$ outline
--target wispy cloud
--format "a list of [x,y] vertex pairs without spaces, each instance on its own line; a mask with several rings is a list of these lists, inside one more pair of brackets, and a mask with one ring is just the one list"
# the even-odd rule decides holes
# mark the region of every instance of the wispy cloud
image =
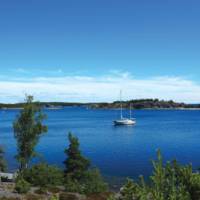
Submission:
[[49,70],[50,69],[46,70],[45,68],[41,67],[42,68],[37,67],[33,67],[30,69],[25,68],[27,67],[19,67],[17,68],[9,69],[7,73],[13,74],[13,72],[16,76],[14,77],[19,77],[24,75],[28,76],[26,75],[33,77],[37,77],[39,73],[40,74],[44,74],[50,76],[61,76],[64,72],[62,68],[57,67],[53,69]]
[[18,68],[17,67],[16,72],[23,73],[27,73],[28,71],[26,69],[22,68]]
[[23,101],[25,93],[34,95],[37,100],[44,101],[69,101],[84,102],[111,101],[116,100],[119,96],[119,90],[123,89],[123,99],[156,98],[169,100],[172,99],[179,102],[193,102],[197,103],[200,102],[200,85],[191,80],[180,77],[170,77],[166,76],[160,77],[152,77],[145,79],[137,79],[127,72],[112,72],[106,75],[97,77],[89,76],[78,76],[46,77],[18,78],[11,78],[7,80],[0,81],[0,102],[16,102]]

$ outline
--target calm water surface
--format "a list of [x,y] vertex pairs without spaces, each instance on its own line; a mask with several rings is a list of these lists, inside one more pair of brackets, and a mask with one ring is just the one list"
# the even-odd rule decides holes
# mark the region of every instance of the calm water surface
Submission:
[[[160,148],[165,160],[176,158],[181,164],[192,163],[194,168],[200,167],[200,111],[195,111],[145,110],[138,110],[133,112],[137,120],[137,125],[133,127],[117,127],[113,126],[112,121],[119,117],[119,111],[115,110],[88,110],[85,108],[74,108],[70,107],[62,110],[47,110],[45,111],[48,116],[47,124],[49,128],[48,133],[42,137],[36,150],[44,156],[39,159],[45,160],[52,164],[63,166],[62,163],[65,158],[63,151],[68,146],[67,133],[70,131],[80,138],[81,149],[86,156],[91,159],[94,166],[98,166],[104,175],[124,177],[127,176],[134,178],[141,174],[148,176],[151,170],[151,159],[156,158],[156,149]],[[19,111],[13,110],[0,111],[0,143],[4,146],[6,153],[6,158],[9,164],[10,171],[17,168],[17,164],[14,158],[16,151],[16,144],[13,136],[12,123]],[[128,115],[128,110],[123,113]]]

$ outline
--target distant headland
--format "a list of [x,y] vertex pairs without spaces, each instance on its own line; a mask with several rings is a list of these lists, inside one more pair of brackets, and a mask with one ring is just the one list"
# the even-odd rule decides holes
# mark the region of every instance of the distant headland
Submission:
[[[127,108],[127,109],[131,107],[133,109],[200,109],[200,104],[194,104],[178,103],[171,100],[170,101],[155,99],[136,99],[138,100],[121,101],[123,108]],[[116,101],[112,103],[99,103],[89,104],[90,108],[97,109],[101,108],[102,109],[115,109],[120,108],[120,101]]]
[[[170,101],[155,99],[138,99],[134,100],[124,101],[121,102],[123,107],[128,109],[131,106],[132,109],[200,109],[200,104],[194,104],[178,103],[171,100]],[[84,106],[90,109],[116,109],[120,108],[120,101],[115,101],[111,103],[104,102],[96,103],[83,103],[63,102],[39,102],[40,106],[46,109],[62,109],[63,107],[67,107],[72,106],[77,107]],[[0,103],[0,109],[21,109],[24,105],[24,103],[18,103],[12,104]]]

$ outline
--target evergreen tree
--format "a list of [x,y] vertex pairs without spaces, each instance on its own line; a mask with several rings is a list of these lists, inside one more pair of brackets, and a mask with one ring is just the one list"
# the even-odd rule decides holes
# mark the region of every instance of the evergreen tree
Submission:
[[89,169],[90,165],[90,161],[87,158],[83,157],[79,148],[80,145],[78,139],[70,133],[69,132],[68,138],[70,143],[69,148],[65,150],[66,156],[67,154],[67,159],[64,161],[65,167],[66,165],[65,176],[68,178],[79,181],[81,179],[85,176],[85,172]]
[[66,166],[65,175],[65,180],[66,190],[70,192],[76,192],[86,194],[99,193],[103,192],[107,190],[107,185],[104,181],[98,169],[91,169],[90,161],[82,155],[80,150],[79,147],[79,143],[78,138],[74,137],[71,133],[69,133],[68,138],[70,143],[69,148],[65,150],[66,156],[67,154],[67,158],[64,162],[65,166]]
[[18,153],[16,157],[20,165],[20,169],[21,171],[27,168],[30,161],[35,155],[36,157],[35,147],[37,144],[42,133],[47,132],[47,126],[43,125],[43,123],[42,123],[46,116],[43,114],[40,108],[39,104],[33,102],[33,97],[31,96],[27,96],[26,98],[26,102],[23,109],[22,110],[13,124],[14,132],[14,137],[16,138],[17,142],[17,149]]

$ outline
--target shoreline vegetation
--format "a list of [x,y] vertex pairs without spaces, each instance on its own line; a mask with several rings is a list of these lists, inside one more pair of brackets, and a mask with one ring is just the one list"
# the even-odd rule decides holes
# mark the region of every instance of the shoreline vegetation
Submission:
[[[140,99],[136,100],[122,101],[122,107],[126,109],[130,109],[131,106],[131,109],[161,109],[159,110],[166,109],[200,109],[200,104],[194,104],[178,103],[171,100],[169,101],[162,100],[156,99]],[[120,101],[114,101],[116,102],[108,103],[95,103],[89,104],[89,107],[93,109],[119,109],[120,107]]]
[[[17,145],[17,154],[13,159],[17,160],[19,166],[11,182],[5,176],[1,176],[0,187],[0,200],[200,200],[200,175],[199,170],[193,170],[192,165],[181,165],[175,160],[164,163],[159,149],[157,152],[157,160],[152,161],[153,168],[152,175],[148,177],[139,176],[139,181],[128,179],[118,191],[113,191],[96,167],[95,169],[89,159],[85,157],[80,150],[80,144],[78,138],[71,133],[68,134],[68,142],[66,142],[66,148],[62,150],[65,152],[66,158],[63,162],[64,170],[58,167],[39,160],[36,164],[32,164],[32,159],[38,156],[36,149],[38,143],[43,134],[48,134],[48,127],[44,125],[44,121],[48,116],[44,114],[39,103],[35,103],[32,96],[27,96],[23,107],[13,123],[13,130]],[[0,171],[6,173],[7,166],[4,157],[4,150],[0,147]],[[158,105],[159,101],[155,101]],[[118,102],[113,105],[117,105]],[[171,102],[171,105],[175,103]]]
[[[137,100],[122,101],[122,107],[125,109],[130,109],[130,105],[132,110],[133,109],[145,109],[164,110],[200,110],[200,104],[194,104],[178,103],[171,100],[167,101],[166,100],[152,99],[135,99]],[[61,109],[65,107],[85,107],[89,109],[119,109],[120,107],[120,101],[115,101],[111,103],[104,102],[94,103],[88,103],[58,102],[40,102],[39,105],[44,109],[53,110],[57,110]],[[17,110],[21,110],[26,105],[23,103],[14,103],[12,104],[0,103],[0,109],[3,110],[10,110],[8,109]]]
[[[2,148],[0,148],[0,172],[2,172],[0,176],[0,199],[9,200],[13,199],[31,200],[35,199],[40,200],[83,200],[93,194],[98,194],[108,192],[108,184],[105,182],[98,169],[93,167],[89,159],[85,158],[80,150],[80,146],[78,138],[70,133],[68,135],[68,143],[66,140],[67,148],[62,150],[64,151],[67,159],[63,160],[64,169],[62,169],[57,166],[51,165],[39,159],[35,165],[31,162],[33,158],[37,158],[38,155],[35,149],[41,137],[48,132],[48,126],[44,125],[44,121],[48,116],[44,114],[39,103],[34,102],[34,98],[31,96],[26,96],[25,103],[23,104],[23,108],[17,116],[13,123],[13,131],[17,146],[16,156],[12,158],[18,161],[18,170],[13,174],[7,173],[7,166],[4,157],[4,152]],[[87,200],[95,200],[95,198],[91,198]],[[13,177],[8,179],[8,175]],[[8,184],[11,180],[12,184]],[[27,195],[33,195],[30,197]]]

